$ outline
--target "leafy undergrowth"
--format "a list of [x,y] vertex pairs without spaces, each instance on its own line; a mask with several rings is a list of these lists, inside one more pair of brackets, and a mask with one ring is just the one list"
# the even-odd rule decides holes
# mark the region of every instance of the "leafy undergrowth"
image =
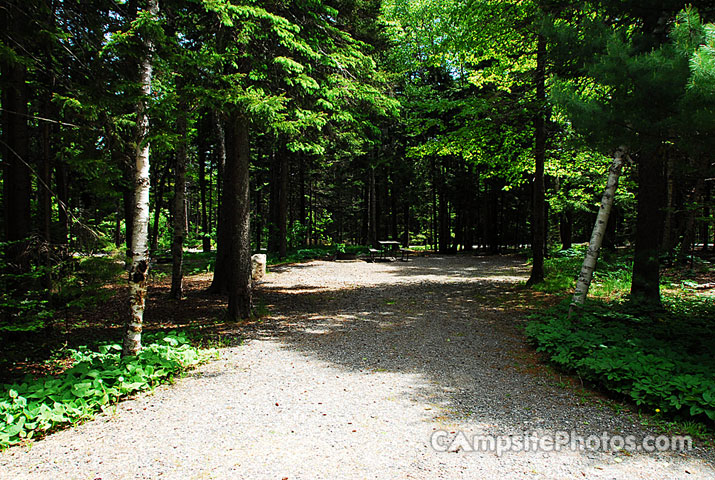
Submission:
[[109,343],[99,345],[96,352],[81,347],[71,353],[75,364],[58,376],[46,376],[37,378],[27,375],[22,382],[2,386],[0,394],[0,449],[23,442],[61,427],[90,418],[99,411],[122,398],[137,392],[150,389],[209,359],[212,354],[211,350],[200,350],[190,345],[185,333],[161,333],[144,336],[145,348],[135,357],[120,358],[121,345]]
[[[611,300],[619,299],[626,295],[630,287],[632,263],[632,256],[628,253],[614,253],[603,251],[598,261],[589,293],[591,296]],[[562,250],[554,253],[552,257],[545,260],[545,281],[534,288],[547,293],[559,293],[572,291],[586,252],[587,245],[578,245],[566,250]]]
[[[589,290],[590,297],[606,301],[619,301],[628,297],[631,285],[632,263],[632,251],[628,249],[620,249],[613,252],[602,248]],[[533,288],[544,293],[561,294],[572,293],[585,256],[587,244],[575,246],[569,249],[555,252],[544,263],[545,277],[544,281]],[[694,297],[700,283],[707,284],[712,281],[713,264],[705,258],[695,258],[687,264],[675,264],[661,269],[661,291],[673,295],[682,295]]]
[[552,362],[562,369],[578,373],[582,378],[596,383],[611,391],[625,396],[647,410],[680,419],[697,419],[713,427],[715,419],[715,337],[712,333],[715,326],[715,302],[711,297],[699,300],[681,299],[668,303],[668,311],[657,314],[646,315],[630,310],[627,304],[592,303],[569,319],[568,301],[535,316],[526,328],[527,335],[537,346],[537,350],[548,354]]

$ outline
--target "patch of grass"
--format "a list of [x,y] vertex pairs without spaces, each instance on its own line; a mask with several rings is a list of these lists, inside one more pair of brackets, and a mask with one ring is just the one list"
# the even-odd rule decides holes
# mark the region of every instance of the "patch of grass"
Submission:
[[595,272],[593,280],[589,292],[592,297],[599,298],[608,301],[621,299],[629,294],[631,283],[631,266],[617,263],[607,264],[607,269],[602,272]]
[[712,441],[711,432],[709,432],[706,426],[701,423],[693,421],[684,421],[682,422],[670,422],[668,430],[681,435],[688,435],[695,439],[702,441]]
[[188,275],[192,275],[210,272],[214,270],[216,254],[215,250],[210,252],[184,252],[184,273]]
[[[610,252],[602,249],[594,274],[589,292],[591,297],[607,300],[617,300],[628,294],[631,282],[632,256],[631,252]],[[580,271],[586,252],[587,245],[578,245],[569,249],[556,252],[544,262],[545,280],[540,284],[535,286],[535,289],[543,292],[556,294],[573,292],[575,281]]]
[[554,258],[545,260],[544,271],[545,275],[544,282],[534,286],[536,290],[546,293],[557,293],[568,292],[574,288],[576,275],[574,272],[577,272],[580,264],[579,260],[575,258]]
[[585,247],[578,245],[566,250],[562,250],[555,252],[548,258],[544,260],[544,282],[534,286],[535,289],[546,293],[560,293],[569,291],[573,289],[575,284],[575,279],[585,255]]
[[[203,252],[183,251],[183,273],[186,275],[193,275],[211,272],[214,270],[216,255],[216,250],[208,252]],[[161,280],[171,275],[172,265],[172,259],[171,252],[157,252],[152,256],[159,261],[150,269],[150,275],[155,280]]]
[[[618,301],[628,296],[630,291],[632,275],[632,251],[628,250],[610,251],[602,248],[589,290],[589,297],[605,301]],[[535,290],[553,294],[567,294],[572,293],[586,253],[587,245],[579,245],[569,249],[555,252],[544,262],[545,278],[544,282],[535,286]],[[695,297],[698,275],[707,276],[712,270],[712,264],[703,259],[697,259],[696,268],[685,268],[681,265],[663,269],[661,280],[661,290],[671,296],[689,295]]]
[[113,343],[100,344],[95,352],[83,346],[71,352],[74,365],[59,375],[34,378],[28,375],[22,382],[2,386],[0,393],[0,449],[27,441],[37,436],[90,418],[99,411],[115,403],[121,398],[171,380],[176,375],[208,359],[212,352],[199,350],[191,346],[184,333],[160,333],[145,336],[146,347],[135,357],[120,358],[121,346]]

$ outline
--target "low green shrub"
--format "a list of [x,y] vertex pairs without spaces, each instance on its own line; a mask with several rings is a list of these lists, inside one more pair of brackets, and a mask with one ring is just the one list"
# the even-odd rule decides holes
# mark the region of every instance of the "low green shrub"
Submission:
[[534,289],[548,293],[557,293],[566,292],[574,288],[575,281],[582,259],[571,257],[557,257],[545,260],[544,267],[544,280],[542,283],[535,285]]
[[56,377],[51,376],[38,378],[27,376],[22,382],[3,386],[0,395],[0,449],[22,442],[49,431],[90,418],[100,410],[126,396],[140,391],[149,389],[208,359],[212,352],[198,350],[190,345],[184,333],[144,335],[146,347],[135,357],[120,358],[121,346],[117,344],[101,344],[95,352],[83,346],[72,352],[74,365]]
[[[589,294],[594,297],[608,299],[620,299],[630,290],[632,262],[630,253],[611,253],[606,250],[602,250],[593,278]],[[577,245],[570,249],[554,252],[552,256],[544,261],[545,280],[534,287],[538,290],[547,293],[568,293],[574,288],[576,279],[579,273],[586,253],[587,245]]]
[[535,316],[526,328],[527,335],[537,346],[537,350],[548,354],[552,362],[563,369],[576,372],[583,378],[630,398],[638,405],[678,417],[715,420],[715,338],[712,334],[714,301],[699,300],[699,304],[689,307],[682,306],[688,301],[681,299],[679,308],[654,316],[644,316],[635,311],[630,311],[626,304],[612,304],[594,303],[587,306],[572,319],[568,319],[568,301]]

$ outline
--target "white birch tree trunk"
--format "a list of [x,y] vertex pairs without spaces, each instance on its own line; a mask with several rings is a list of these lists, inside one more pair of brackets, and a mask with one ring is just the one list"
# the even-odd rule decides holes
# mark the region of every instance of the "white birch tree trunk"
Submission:
[[[149,268],[148,237],[149,215],[149,191],[150,187],[149,172],[149,144],[146,140],[149,132],[149,121],[146,102],[151,93],[153,41],[148,37],[143,39],[144,55],[140,63],[140,80],[142,97],[137,103],[137,139],[134,172],[134,200],[132,220],[133,232],[131,247],[132,262],[129,274],[130,302],[130,317],[127,322],[124,334],[122,356],[136,355],[141,348],[141,337],[147,289],[147,276]],[[158,0],[147,0],[147,8],[152,18],[156,18],[159,10]]]
[[615,194],[622,168],[628,156],[624,148],[622,146],[615,152],[612,164],[609,169],[608,179],[592,234],[586,254],[577,282],[574,295],[572,301],[569,316],[573,311],[574,307],[579,306],[584,303],[593,275],[607,225]]

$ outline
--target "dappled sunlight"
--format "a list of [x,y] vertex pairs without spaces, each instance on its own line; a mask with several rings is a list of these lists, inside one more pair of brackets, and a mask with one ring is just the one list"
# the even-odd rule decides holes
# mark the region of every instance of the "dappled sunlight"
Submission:
[[[511,434],[528,430],[551,432],[567,429],[586,435],[608,431],[629,433],[641,438],[649,433],[648,429],[633,423],[627,407],[619,406],[626,414],[616,414],[611,400],[584,389],[577,395],[559,376],[539,364],[532,349],[526,343],[520,327],[526,322],[520,313],[538,307],[549,297],[521,286],[528,273],[528,266],[518,257],[416,257],[409,262],[377,263],[356,262],[337,266],[329,262],[314,262],[294,272],[287,270],[270,278],[259,288],[259,295],[271,304],[271,321],[262,326],[266,338],[279,342],[285,350],[301,354],[349,374],[369,375],[373,383],[385,374],[401,387],[390,399],[415,407],[433,428],[461,429],[476,434]],[[587,461],[604,469],[612,462],[610,453],[603,453],[597,463],[594,457]],[[653,468],[655,458],[635,454],[626,461],[642,462]],[[691,458],[693,468],[701,468],[702,460]],[[563,452],[581,458],[583,453]]]
[[363,287],[421,282],[426,284],[461,283],[474,283],[485,281],[504,284],[523,282],[528,278],[528,267],[521,258],[511,256],[487,257],[489,258],[466,255],[444,256],[419,256],[411,258],[408,262],[387,262],[373,263],[360,261],[348,262],[330,262],[318,260],[294,265],[297,270],[290,270],[289,265],[270,269],[261,290],[269,290],[300,294],[318,291],[343,291]]
[[499,282],[517,282],[526,280],[528,276],[528,268],[524,261],[518,258],[509,256],[501,257],[491,257],[487,260],[482,257],[463,255],[446,257],[433,256],[423,257],[417,257],[405,264],[396,262],[388,266],[388,272],[396,276],[404,276],[417,277],[426,281],[458,281],[462,279],[477,280],[493,280]]

